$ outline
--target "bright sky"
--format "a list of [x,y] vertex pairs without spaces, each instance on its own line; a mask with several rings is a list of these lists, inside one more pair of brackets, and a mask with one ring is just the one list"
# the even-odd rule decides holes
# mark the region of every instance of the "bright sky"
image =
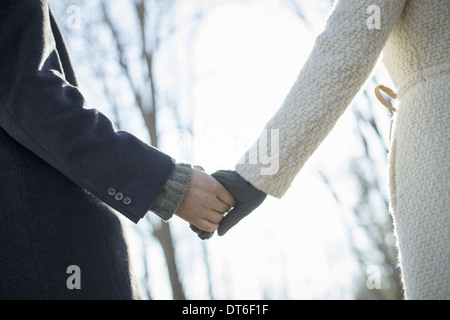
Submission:
[[[306,164],[283,199],[279,200],[270,197],[254,212],[223,237],[217,236],[203,243],[187,228],[186,223],[175,217],[170,223],[174,232],[183,284],[190,299],[209,299],[202,250],[206,250],[213,280],[213,291],[215,299],[351,299],[355,283],[352,278],[358,271],[348,244],[344,226],[349,213],[337,206],[330,193],[317,174],[319,169],[332,174],[333,183],[343,190],[350,189],[350,182],[346,180],[349,156],[356,153],[352,114],[346,112],[329,136]],[[159,65],[161,75],[170,64],[170,59],[175,55],[181,62],[181,76],[178,80],[184,91],[180,107],[184,110],[186,119],[193,119],[194,136],[187,154],[180,151],[180,141],[165,132],[160,148],[176,158],[202,165],[209,174],[219,169],[230,169],[259,135],[265,124],[280,106],[308,56],[317,35],[322,29],[331,8],[328,0],[304,1],[309,28],[280,0],[259,0],[255,1],[224,1],[208,12],[188,50],[182,45],[175,53],[171,46]],[[159,247],[155,244],[148,249],[151,259],[151,291],[154,299],[171,299],[170,285],[167,281],[165,263]],[[129,237],[137,273],[142,271],[139,254],[132,244],[139,239],[131,232]],[[181,15],[190,13],[192,1],[182,1],[184,6]],[[387,79],[383,68],[378,65],[376,71],[382,79]],[[185,43],[187,34],[181,33],[177,41]],[[87,90],[87,96],[95,97],[95,93]],[[383,129],[388,130],[389,123],[385,123]],[[383,84],[390,85],[388,79]]]
[[[296,78],[313,45],[315,37],[323,27],[330,9],[328,1],[309,1],[305,8],[312,25],[310,30],[280,1],[267,1],[231,2],[218,6],[207,15],[199,30],[188,62],[197,76],[192,89],[194,121],[195,131],[192,159],[185,159],[203,165],[210,174],[218,169],[231,168],[258,136],[264,125],[281,105],[282,101]],[[333,172],[333,177],[343,181],[334,181],[338,186],[346,187],[345,175],[349,166],[348,157],[356,151],[351,149],[355,144],[352,128],[352,116],[347,112],[338,123],[332,133],[314,155],[297,177],[291,188],[282,200],[268,198],[263,205],[223,237],[215,237],[206,243],[213,277],[214,298],[249,299],[275,298],[282,299],[351,298],[352,284],[351,276],[356,273],[356,266],[350,253],[343,226],[345,217],[317,175],[318,168]],[[187,268],[185,280],[191,298],[205,298],[205,287],[200,286],[203,270],[202,261],[195,262],[187,260],[195,265]],[[182,230],[186,225],[173,222],[176,228]],[[188,243],[184,252],[187,256],[191,253]],[[171,296],[161,294],[160,299]]]

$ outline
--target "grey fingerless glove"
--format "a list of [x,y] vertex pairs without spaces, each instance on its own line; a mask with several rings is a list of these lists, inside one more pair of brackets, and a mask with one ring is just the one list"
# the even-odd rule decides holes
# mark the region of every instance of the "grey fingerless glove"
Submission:
[[[266,198],[267,194],[257,189],[250,183],[240,176],[236,171],[224,170],[219,170],[211,175],[226,188],[232,195],[236,201],[234,208],[223,218],[219,225],[218,232],[219,236],[223,236],[227,232],[240,221],[244,218],[260,205]],[[191,229],[198,234],[199,237],[204,240],[212,237],[215,232],[205,232],[192,225],[191,224]]]

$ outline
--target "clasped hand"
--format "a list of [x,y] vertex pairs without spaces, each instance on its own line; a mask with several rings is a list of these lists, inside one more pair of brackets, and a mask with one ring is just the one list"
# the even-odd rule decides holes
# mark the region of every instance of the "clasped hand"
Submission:
[[218,233],[221,237],[229,230],[259,206],[265,199],[267,194],[256,188],[250,183],[240,176],[236,171],[220,170],[214,173],[210,176],[204,172],[203,168],[196,166],[194,170],[189,188],[184,199],[181,204],[177,213],[181,218],[189,222],[192,230],[203,240],[211,238],[218,228]]
[[197,228],[206,232],[213,232],[218,229],[220,223],[225,215],[236,203],[234,197],[214,178],[210,175],[204,172],[202,167],[194,166],[190,184],[185,196],[176,213],[179,217],[188,222]]

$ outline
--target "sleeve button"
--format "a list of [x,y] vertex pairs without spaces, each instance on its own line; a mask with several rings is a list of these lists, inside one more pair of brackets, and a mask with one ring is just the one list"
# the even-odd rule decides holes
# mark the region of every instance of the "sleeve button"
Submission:
[[132,201],[133,200],[129,197],[125,197],[123,200],[123,203],[128,206],[131,205]]
[[120,201],[122,201],[123,197],[124,197],[123,194],[124,193],[118,192],[114,195],[115,200]]
[[112,187],[109,187],[107,191],[108,195],[113,196],[116,194],[116,189]]

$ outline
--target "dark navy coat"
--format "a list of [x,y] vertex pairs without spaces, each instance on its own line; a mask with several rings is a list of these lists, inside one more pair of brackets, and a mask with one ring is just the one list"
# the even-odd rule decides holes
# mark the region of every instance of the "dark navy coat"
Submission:
[[[117,131],[109,120],[86,101],[77,86],[77,82],[63,38],[46,0],[0,0],[0,299],[139,299],[139,292],[132,274],[127,245],[117,212],[136,223],[145,215],[166,182],[174,166],[174,159],[124,131]],[[80,289],[69,287],[67,281],[72,274],[66,269],[74,265],[79,267]]]

